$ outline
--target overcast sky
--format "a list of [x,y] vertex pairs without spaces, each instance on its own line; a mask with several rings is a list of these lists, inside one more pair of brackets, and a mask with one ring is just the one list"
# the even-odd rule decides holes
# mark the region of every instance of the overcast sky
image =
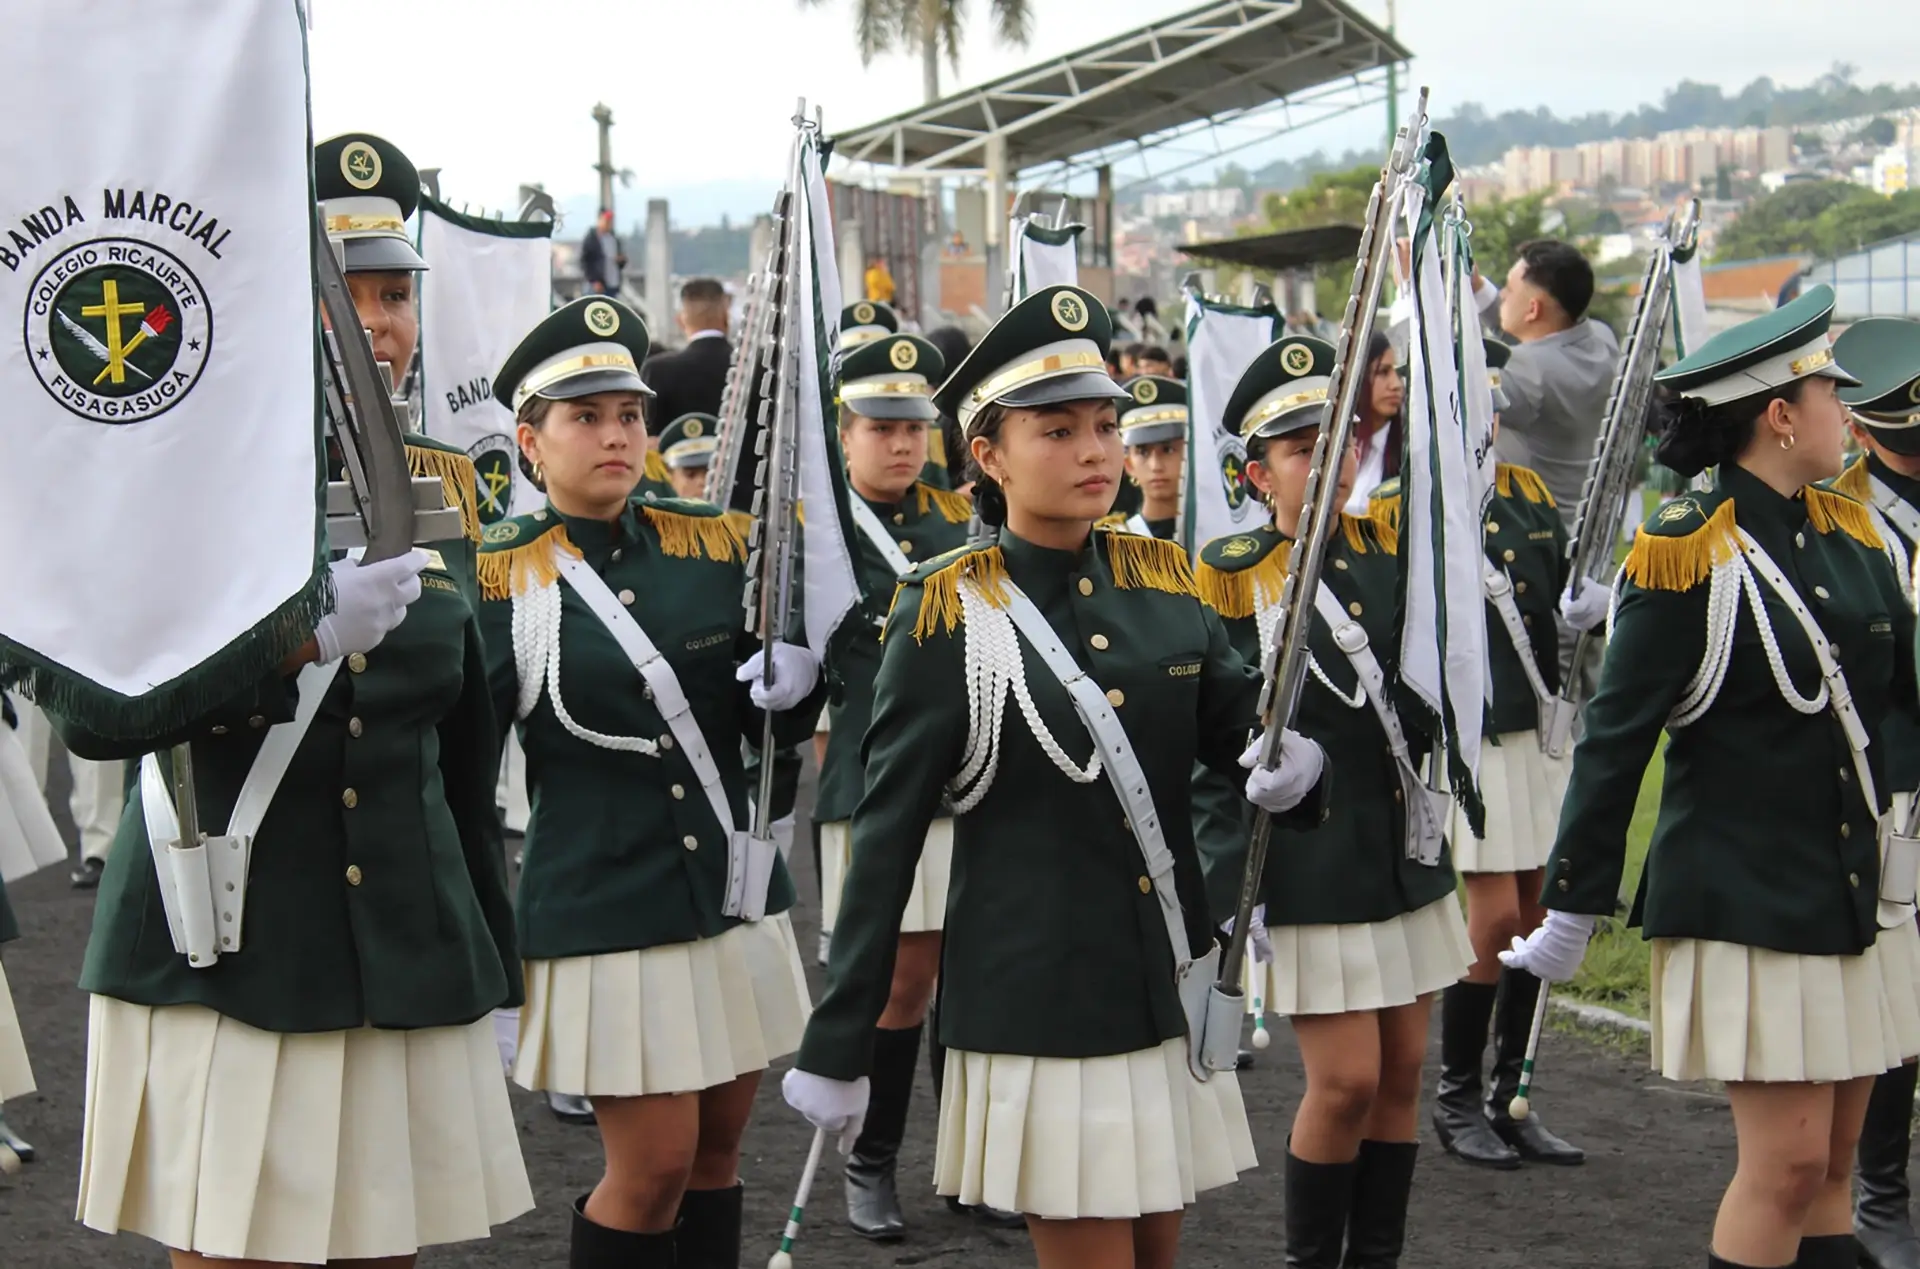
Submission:
[[[634,170],[634,184],[620,196],[623,223],[639,215],[647,197],[673,196],[676,223],[698,223],[709,209],[761,211],[785,163],[788,115],[800,94],[821,105],[831,134],[915,105],[921,92],[918,58],[893,54],[862,68],[851,37],[851,0],[539,0],[312,0],[313,109],[317,136],[363,128],[398,143],[421,166],[440,166],[445,196],[493,210],[511,204],[518,183],[539,181],[561,198],[592,192],[596,140],[589,112],[597,100],[613,108],[615,161]],[[1809,82],[1838,61],[1854,63],[1863,82],[1920,78],[1905,30],[1912,0],[1642,0],[1399,0],[1399,34],[1416,55],[1412,80],[1433,86],[1436,115],[1472,99],[1492,108],[1547,106],[1561,113],[1632,108],[1685,76],[1735,88],[1763,73],[1789,85]],[[1027,50],[1002,49],[992,41],[986,0],[975,0],[959,83],[976,83],[1192,7],[1180,0],[1036,0],[1033,39]],[[1346,120],[1304,130],[1276,148],[1289,155],[1364,143],[1382,130],[1384,121]],[[1384,22],[1387,0],[1353,0],[1363,13]],[[943,67],[943,91],[957,86]]]

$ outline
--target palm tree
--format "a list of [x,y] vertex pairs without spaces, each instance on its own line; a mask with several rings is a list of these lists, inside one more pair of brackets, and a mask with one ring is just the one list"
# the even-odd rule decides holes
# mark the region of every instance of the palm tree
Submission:
[[[854,0],[855,39],[864,66],[882,52],[918,50],[922,58],[924,95],[929,103],[940,98],[939,65],[942,51],[957,76],[968,0]],[[988,0],[997,36],[1003,43],[1024,49],[1030,38],[1033,18],[1031,0]],[[818,6],[826,0],[800,0],[804,6]]]

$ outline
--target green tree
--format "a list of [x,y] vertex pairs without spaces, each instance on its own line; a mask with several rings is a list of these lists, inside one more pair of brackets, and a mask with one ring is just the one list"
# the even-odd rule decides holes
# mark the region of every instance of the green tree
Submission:
[[1823,257],[1836,256],[1898,236],[1920,231],[1920,190],[1910,190],[1885,198],[1862,190],[1865,196],[1836,204],[1820,214],[1813,222],[1811,235],[1812,249]]
[[[856,0],[853,7],[856,44],[864,66],[881,54],[896,51],[918,52],[922,60],[924,99],[930,103],[940,97],[939,74],[942,53],[957,77],[960,53],[968,12],[967,0]],[[1033,14],[1031,0],[988,0],[996,35],[1002,43],[1025,48],[1031,37]],[[799,0],[804,7],[817,7],[827,0]]]
[[1525,242],[1547,236],[1545,226],[1547,191],[1540,191],[1515,200],[1507,200],[1497,197],[1468,207],[1468,218],[1473,227],[1471,244],[1476,266],[1482,274],[1501,284],[1517,257],[1517,248]]
[[1823,248],[1815,225],[1820,217],[1843,204],[1867,201],[1878,203],[1886,201],[1862,187],[1839,181],[1795,182],[1772,194],[1752,202],[1719,238],[1715,258],[1720,262],[1802,253],[1819,253]]

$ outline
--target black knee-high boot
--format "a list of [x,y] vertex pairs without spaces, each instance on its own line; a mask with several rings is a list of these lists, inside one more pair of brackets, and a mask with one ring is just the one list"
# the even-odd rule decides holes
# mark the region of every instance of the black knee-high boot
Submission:
[[1520,1154],[1500,1139],[1486,1119],[1483,1103],[1483,1066],[1497,990],[1496,985],[1458,981],[1445,989],[1442,1000],[1441,1071],[1431,1119],[1443,1148],[1463,1162],[1508,1171],[1520,1167]]
[[1513,1120],[1507,1109],[1518,1088],[1531,1031],[1532,1019],[1541,986],[1539,979],[1523,970],[1508,969],[1502,969],[1493,1025],[1494,1052],[1486,1115],[1495,1132],[1527,1162],[1574,1166],[1584,1163],[1585,1153],[1544,1128],[1537,1113],[1532,1113],[1524,1120]]
[[1908,1171],[1917,1066],[1908,1062],[1881,1074],[1874,1083],[1858,1148],[1858,1185],[1855,1214],[1855,1228],[1864,1262],[1876,1269],[1920,1269],[1920,1241],[1909,1216],[1910,1189]]
[[1853,1234],[1802,1237],[1793,1269],[1854,1269],[1860,1258],[1859,1246]]
[[848,1159],[844,1174],[848,1221],[858,1234],[877,1241],[897,1241],[906,1229],[896,1190],[896,1169],[918,1062],[921,1028],[916,1026],[897,1030],[875,1029],[868,1109],[863,1129]]
[[1418,1150],[1418,1144],[1363,1140],[1360,1146],[1348,1219],[1346,1252],[1342,1269],[1397,1269],[1405,1241],[1406,1221]]
[[1339,1269],[1360,1161],[1332,1164],[1310,1163],[1293,1156],[1289,1148],[1285,1161],[1284,1190],[1284,1212],[1286,1239],[1285,1264],[1291,1269]]
[[568,1269],[677,1269],[675,1232],[637,1233],[613,1229],[597,1225],[586,1217],[584,1208],[587,1196],[582,1195],[573,1205]]
[[737,1183],[731,1187],[715,1190],[689,1190],[683,1194],[677,1229],[678,1266],[682,1269],[738,1269],[742,1243],[743,1184]]

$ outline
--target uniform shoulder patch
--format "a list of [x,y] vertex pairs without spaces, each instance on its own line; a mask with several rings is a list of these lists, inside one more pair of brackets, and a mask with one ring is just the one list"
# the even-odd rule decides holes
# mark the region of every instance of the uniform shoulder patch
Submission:
[[900,585],[922,585],[930,578],[969,553],[985,549],[988,544],[980,543],[969,543],[951,549],[923,561],[899,579]]
[[523,545],[561,525],[558,520],[550,518],[544,522],[537,522],[530,514],[500,520],[487,527],[482,536],[480,552],[486,554]]
[[1684,494],[1660,506],[1640,528],[1622,569],[1627,578],[1646,590],[1688,591],[1708,578],[1714,567],[1736,556],[1740,550],[1733,499],[1718,490]]
[[1250,568],[1261,562],[1272,549],[1284,540],[1278,534],[1264,533],[1239,533],[1215,539],[1202,548],[1200,559],[1203,564],[1224,572],[1235,572]]

